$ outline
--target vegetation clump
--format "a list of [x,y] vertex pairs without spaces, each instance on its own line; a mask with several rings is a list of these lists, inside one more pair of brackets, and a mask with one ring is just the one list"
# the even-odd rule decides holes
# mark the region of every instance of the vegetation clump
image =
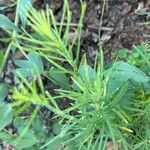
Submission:
[[[8,37],[0,40],[8,42],[8,47],[5,53],[0,52],[0,73],[2,73],[8,57],[11,51],[15,52],[20,51],[25,58],[20,60],[15,60],[16,69],[13,70],[15,85],[8,85],[4,83],[0,82],[0,114],[3,114],[0,119],[0,140],[15,146],[18,149],[42,149],[53,150],[57,149],[80,150],[105,150],[107,146],[107,142],[111,140],[116,149],[120,149],[131,150],[129,149],[150,150],[150,80],[149,73],[150,61],[149,56],[150,46],[145,44],[134,46],[134,50],[130,52],[126,49],[120,50],[117,55],[118,59],[114,61],[107,67],[104,62],[103,53],[102,48],[97,52],[93,66],[89,66],[85,53],[80,60],[81,55],[80,51],[83,20],[86,9],[86,4],[81,1],[81,14],[75,35],[70,42],[69,37],[71,28],[72,14],[69,7],[68,1],[64,0],[63,12],[60,24],[58,24],[51,9],[47,5],[46,10],[37,11],[33,7],[31,1],[18,0],[14,5],[16,5],[16,12],[15,23],[11,22],[6,16],[0,14],[0,27],[6,31]],[[45,125],[40,114],[43,108],[53,113],[48,125],[52,128],[52,131],[47,133],[44,127]],[[55,89],[47,88],[44,83],[46,79]],[[69,106],[62,108],[60,104],[63,100],[67,101]],[[7,129],[11,126],[16,130],[12,134]],[[5,101],[8,94],[10,102]]]

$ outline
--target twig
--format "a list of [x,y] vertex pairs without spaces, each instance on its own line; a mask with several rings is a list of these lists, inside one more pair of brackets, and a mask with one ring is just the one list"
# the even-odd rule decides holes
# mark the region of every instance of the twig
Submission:
[[[104,31],[112,31],[114,29],[110,27],[101,27],[101,30]],[[86,26],[91,29],[98,30],[99,30],[99,27],[94,27],[90,25]],[[66,23],[60,24],[62,23],[57,22],[56,25],[58,26],[63,25],[61,26],[66,26],[68,24]],[[74,27],[78,27],[79,25],[75,23],[71,23],[70,26]],[[80,27],[83,27],[83,25],[80,25]]]

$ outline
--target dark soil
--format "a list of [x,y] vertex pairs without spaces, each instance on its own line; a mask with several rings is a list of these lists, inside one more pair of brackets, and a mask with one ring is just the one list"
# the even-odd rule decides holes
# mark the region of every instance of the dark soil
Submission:
[[[103,42],[103,49],[107,60],[109,60],[110,59],[111,51],[117,51],[122,48],[126,48],[131,49],[133,45],[135,45],[139,44],[143,42],[148,42],[150,41],[150,37],[148,37],[150,31],[150,27],[149,25],[145,26],[140,24],[150,19],[150,17],[145,15],[145,16],[140,15],[137,13],[141,13],[149,9],[148,3],[144,3],[144,1],[138,2],[140,1],[134,1],[136,2],[131,1],[121,0],[122,1],[117,0],[113,1],[114,0],[107,2],[106,7],[107,7],[104,15],[103,24],[103,28],[104,28],[102,32],[101,38]],[[92,1],[88,3],[88,7],[85,19],[85,32],[87,36],[84,37],[83,49],[88,53],[88,56],[90,60],[92,60],[96,51],[98,47],[98,38],[99,22],[101,14],[102,4],[102,2],[96,1]],[[110,31],[106,30],[110,29]]]
[[[146,21],[150,21],[150,16],[146,15],[141,15],[145,12],[149,11],[150,9],[150,1],[148,0],[140,0],[142,1],[136,0],[106,0],[106,6],[105,13],[103,19],[103,25],[101,35],[101,39],[103,43],[103,48],[106,60],[110,60],[111,52],[113,51],[117,51],[122,48],[126,48],[131,49],[133,45],[137,45],[143,42],[149,42],[150,40],[149,31],[150,33],[150,26],[148,25],[140,25]],[[84,22],[84,32],[82,44],[82,51],[86,53],[89,59],[89,63],[90,61],[91,63],[95,56],[95,54],[98,48],[98,44],[99,34],[98,36],[99,25],[101,14],[103,4],[103,0],[86,0],[87,4],[87,9]],[[80,9],[80,1],[78,0],[69,0],[71,9],[73,12],[73,23],[77,23],[78,19],[79,19]],[[61,17],[61,13],[62,5],[63,5],[62,0],[52,0],[50,3],[49,0],[45,0],[45,2],[49,3],[55,12],[56,16],[59,18]]]

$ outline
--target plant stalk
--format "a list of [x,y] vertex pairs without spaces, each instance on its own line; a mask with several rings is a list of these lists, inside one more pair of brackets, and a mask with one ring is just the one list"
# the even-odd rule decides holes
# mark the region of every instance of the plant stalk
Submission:
[[[16,33],[18,32],[14,31],[13,32],[11,40],[12,38],[12,40],[8,46],[5,54],[3,62],[0,68],[0,75],[1,75],[3,71],[7,61],[10,54],[11,48],[12,48],[12,44],[15,39]],[[19,18],[19,4],[20,0],[18,0],[17,3],[16,13],[15,16],[15,20],[14,24],[17,26],[18,26]]]

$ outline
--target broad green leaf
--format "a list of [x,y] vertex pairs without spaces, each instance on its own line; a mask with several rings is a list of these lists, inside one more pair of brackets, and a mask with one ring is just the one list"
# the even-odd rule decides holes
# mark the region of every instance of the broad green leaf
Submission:
[[42,126],[42,120],[38,117],[36,117],[32,123],[33,130],[34,129],[37,133],[39,131],[43,131]]
[[0,115],[1,113],[0,122],[0,132],[4,127],[5,129],[5,125],[6,127],[12,120],[12,108],[10,104],[6,104],[4,105],[0,105]]
[[38,142],[37,138],[35,136],[32,131],[28,131],[24,137],[19,141],[17,145],[16,146],[14,142],[17,137],[15,134],[14,136],[8,133],[4,132],[1,131],[0,134],[0,138],[1,140],[13,145],[15,145],[17,149],[22,149],[29,148],[34,145]]
[[41,121],[40,117],[36,117],[32,123],[32,127],[35,133],[35,136],[40,140],[42,138],[44,140],[46,136],[46,135],[43,124],[42,123],[42,119]]
[[[63,137],[60,137],[55,140],[50,144],[48,145],[47,150],[56,150],[62,148],[63,144],[72,138],[72,137],[68,135],[69,136],[65,135],[67,136],[64,135]],[[56,137],[54,136],[50,137],[47,141],[48,142],[54,139]]]
[[[91,84],[95,77],[96,77],[96,73],[94,69],[88,65],[86,64],[81,64],[79,68],[79,76],[77,78],[82,80],[82,82],[86,85],[87,84]],[[74,90],[80,91],[80,90],[79,86],[75,83],[74,82],[72,86]]]
[[8,91],[6,85],[2,84],[1,86],[0,84],[0,103],[2,103],[7,95]]
[[62,87],[63,89],[70,90],[70,85],[67,77],[66,74],[59,70],[55,68],[52,68],[49,73],[49,77],[50,79],[53,83],[58,85]]
[[4,59],[4,55],[2,51],[0,51],[0,69],[1,67]]
[[[33,131],[29,130],[25,135],[25,137],[24,135],[22,139],[21,137],[21,140],[17,143],[16,147],[17,145],[17,148],[28,148],[32,146],[38,142],[38,139],[40,139],[40,137],[37,138],[35,135],[38,134],[36,129],[35,131],[34,129],[34,134]],[[20,117],[16,117],[13,121],[13,124],[16,129],[17,129],[18,135],[19,136],[21,132],[25,127],[26,123],[26,119]],[[35,120],[37,122],[32,122],[35,124],[38,122]],[[41,126],[38,127],[41,129]],[[15,141],[14,139],[12,142]],[[37,126],[39,125],[38,123]],[[42,130],[41,131],[42,133]],[[25,143],[27,144],[24,144]]]
[[[59,138],[57,139],[49,145],[48,144],[47,150],[55,150],[60,149],[63,143],[62,138]],[[54,137],[51,137],[51,139],[50,137],[48,141],[52,140]]]
[[135,94],[132,88],[131,89],[129,85],[128,89],[129,88],[126,92],[124,96],[122,98],[119,103],[121,107],[122,106],[125,107],[125,106],[128,107],[132,105],[134,101]]
[[41,57],[37,54],[39,53],[34,52],[30,52],[27,56],[27,59],[29,60],[16,60],[15,63],[19,68],[15,70],[16,75],[18,75],[18,73],[19,73],[25,77],[36,76],[38,76],[44,72],[44,68]]
[[122,84],[126,82],[128,82],[128,80],[131,80],[138,83],[145,83],[149,81],[149,77],[143,72],[139,69],[135,67],[124,62],[116,62],[114,65],[113,71],[112,69],[110,73],[109,71],[110,76],[107,87],[108,88],[107,93],[109,95],[110,95],[116,92],[116,91],[120,86]]
[[127,91],[128,82],[126,82],[122,84],[118,89],[115,94],[113,98],[114,103],[118,103],[123,97],[124,96],[126,91]]
[[13,30],[18,31],[17,25],[16,27],[6,16],[5,16],[1,14],[0,15],[0,28],[3,28],[5,30]]
[[25,122],[26,120],[22,118],[17,116],[17,117],[13,119],[13,126],[16,128],[18,132],[23,129],[24,125],[25,127]]
[[86,83],[87,83],[91,82],[94,78],[96,74],[93,68],[88,65],[84,66],[86,65],[81,65],[79,68],[79,72],[82,78],[85,82]]
[[30,129],[21,140],[17,143],[16,147],[19,149],[23,149],[28,148],[34,145],[39,142],[37,138],[36,138],[34,134]]
[[1,131],[0,132],[0,138],[3,142],[4,141],[8,143],[12,143],[10,142],[13,141],[15,138],[15,136],[11,135],[8,133]]
[[60,134],[62,130],[62,125],[57,122],[53,124],[53,133],[56,135]]
[[26,17],[27,19],[28,12],[30,9],[32,5],[33,1],[34,0],[20,0],[19,7],[18,5],[19,14],[21,21],[24,27],[26,23]]
[[115,67],[113,71],[111,76],[117,79],[124,81],[130,79],[135,81],[139,83],[149,82],[148,81],[150,80],[148,76],[143,72],[139,69],[135,67],[124,62],[116,62],[115,65]]

